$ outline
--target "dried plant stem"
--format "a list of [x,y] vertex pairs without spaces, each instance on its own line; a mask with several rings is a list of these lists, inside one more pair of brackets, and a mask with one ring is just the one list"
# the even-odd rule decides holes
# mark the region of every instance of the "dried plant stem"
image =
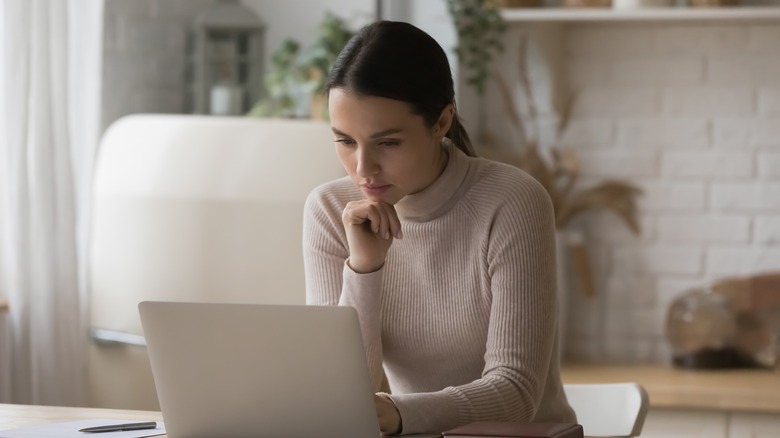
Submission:
[[[490,72],[498,88],[502,104],[512,123],[523,141],[521,151],[517,156],[504,159],[529,173],[542,184],[550,196],[555,210],[556,226],[560,229],[568,225],[575,216],[588,211],[599,209],[611,210],[619,216],[633,232],[638,233],[639,229],[635,199],[642,191],[628,182],[608,181],[575,194],[574,190],[580,171],[579,161],[575,152],[569,149],[553,148],[551,164],[540,154],[538,142],[538,127],[533,122],[534,132],[528,136],[509,85],[500,72],[494,70]],[[517,66],[519,73],[519,83],[528,104],[528,116],[535,122],[538,117],[538,109],[534,100],[527,65],[528,40],[524,35],[520,42],[519,57]],[[559,121],[558,130],[564,130],[572,116],[574,105],[574,95],[568,101]]]
[[517,129],[524,144],[527,141],[523,124],[520,116],[514,103],[511,98],[512,92],[503,76],[497,70],[492,70],[491,75],[499,89],[499,94],[505,110],[508,113],[513,124]]

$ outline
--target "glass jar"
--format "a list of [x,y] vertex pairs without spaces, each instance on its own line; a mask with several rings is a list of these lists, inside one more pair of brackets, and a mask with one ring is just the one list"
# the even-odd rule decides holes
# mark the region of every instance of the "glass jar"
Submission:
[[667,338],[672,348],[674,363],[677,367],[703,369],[736,368],[755,365],[753,361],[736,347],[737,333],[737,320],[731,309],[729,299],[722,295],[711,292],[707,289],[694,289],[685,292],[670,305],[666,323]]

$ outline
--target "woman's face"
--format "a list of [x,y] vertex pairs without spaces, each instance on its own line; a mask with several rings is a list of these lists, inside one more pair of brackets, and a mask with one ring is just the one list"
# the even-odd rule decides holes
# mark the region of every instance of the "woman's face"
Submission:
[[440,142],[450,126],[454,112],[452,105],[445,108],[438,122],[432,127],[426,126],[423,117],[413,113],[410,105],[405,102],[381,97],[357,95],[341,88],[333,88],[329,94],[329,111],[338,157],[353,182],[369,200],[395,204],[405,196],[416,193],[426,188],[436,180],[445,167],[447,159]]

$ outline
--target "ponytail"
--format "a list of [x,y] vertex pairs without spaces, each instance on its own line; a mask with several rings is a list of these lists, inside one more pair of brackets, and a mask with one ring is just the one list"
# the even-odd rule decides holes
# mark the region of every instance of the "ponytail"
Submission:
[[449,138],[453,143],[456,146],[468,156],[472,157],[476,157],[477,155],[474,150],[471,140],[465,128],[462,124],[459,117],[456,112],[454,116],[450,127],[448,131],[445,135],[445,137]]

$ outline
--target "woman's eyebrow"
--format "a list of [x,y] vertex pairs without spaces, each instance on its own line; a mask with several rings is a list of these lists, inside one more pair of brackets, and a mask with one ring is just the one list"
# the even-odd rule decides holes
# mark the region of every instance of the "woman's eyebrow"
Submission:
[[[386,136],[403,132],[403,130],[399,128],[392,128],[378,132],[371,135],[370,138],[374,139],[384,137]],[[337,135],[348,137],[352,137],[351,136],[332,126],[332,131]]]
[[334,127],[331,128],[334,134],[346,137],[350,137],[347,134]]
[[371,137],[373,139],[384,137],[389,135],[396,134],[402,132],[402,129],[396,128],[392,128],[390,129],[389,129],[372,134]]

